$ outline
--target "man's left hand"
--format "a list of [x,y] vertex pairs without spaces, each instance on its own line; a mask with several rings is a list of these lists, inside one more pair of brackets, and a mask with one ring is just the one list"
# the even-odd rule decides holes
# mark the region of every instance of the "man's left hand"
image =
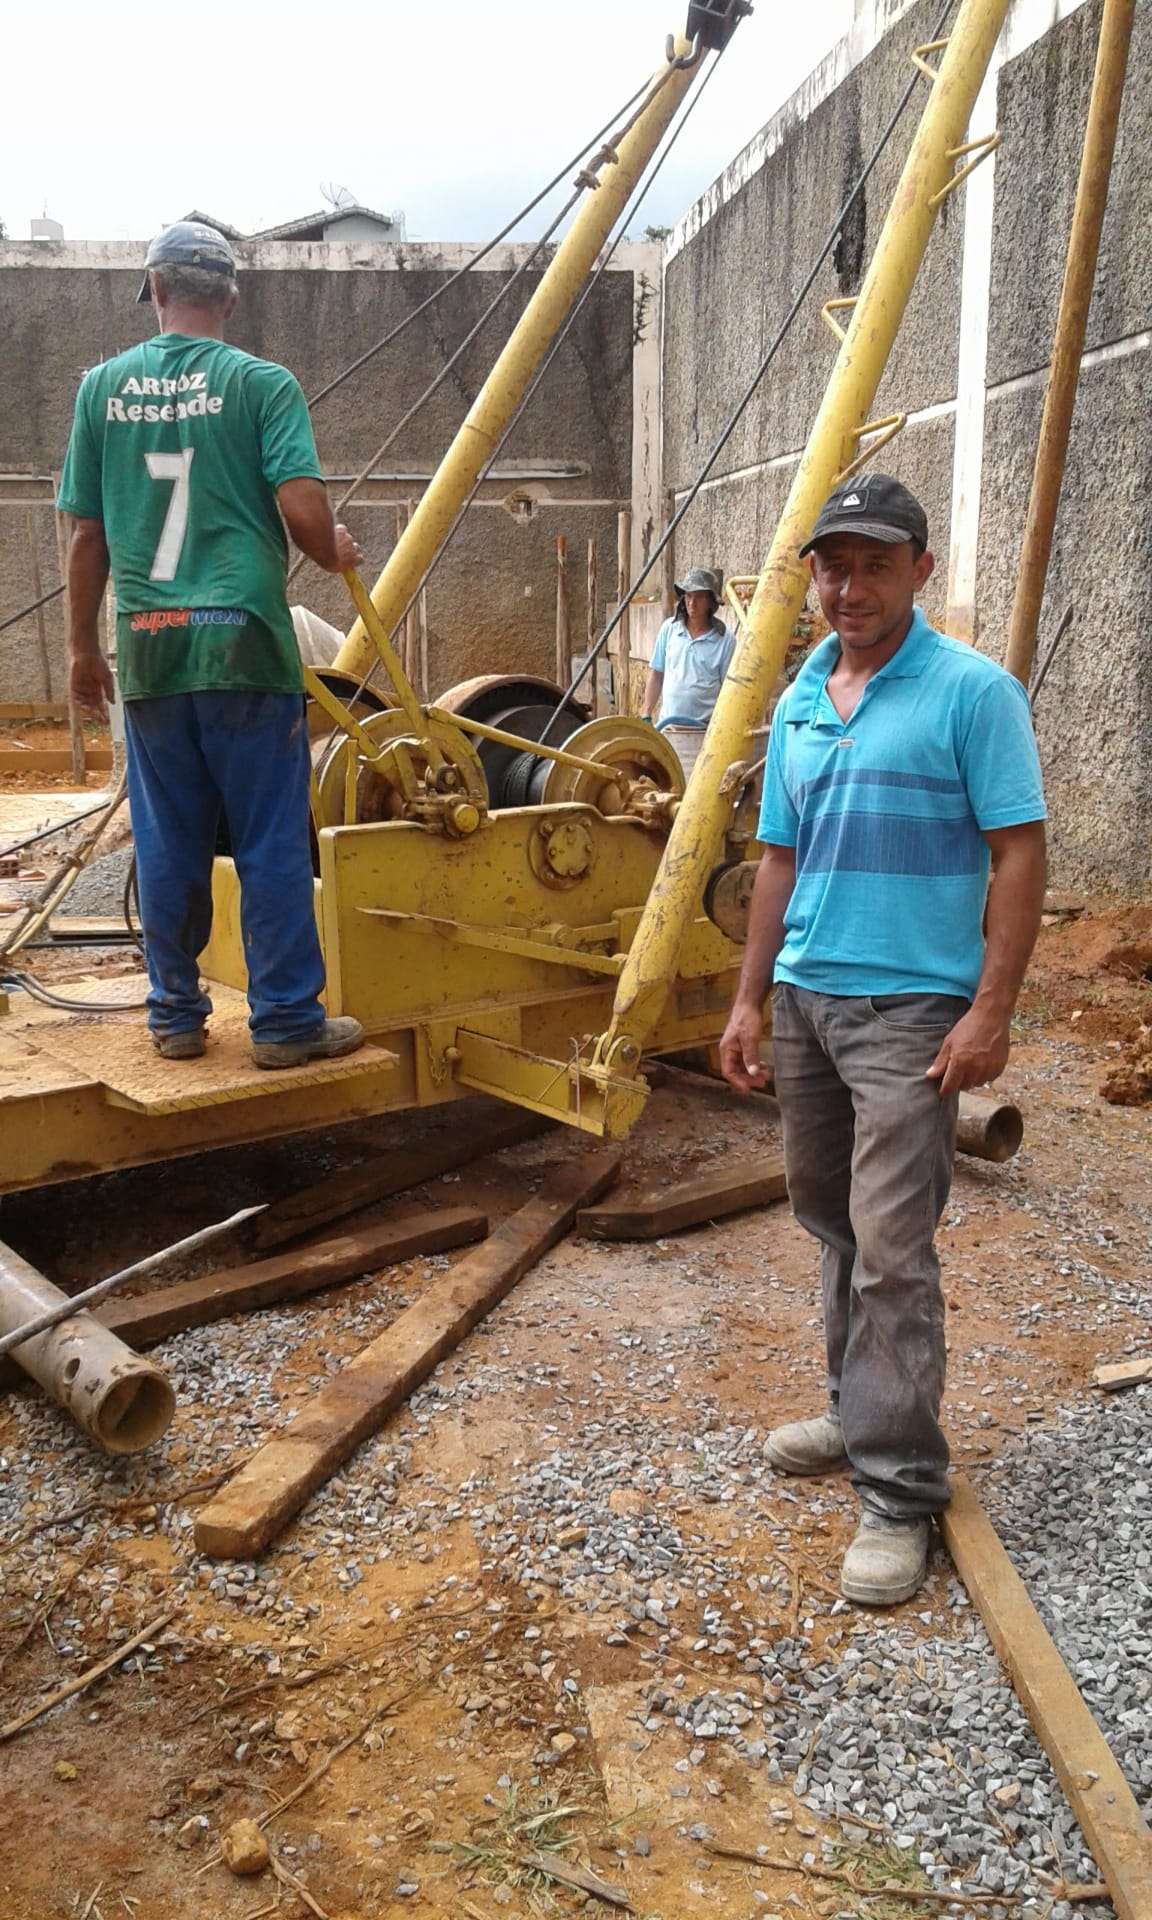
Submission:
[[941,1097],[984,1085],[995,1080],[1004,1070],[1010,1054],[1010,1018],[973,1006],[948,1033],[926,1077],[940,1080]]

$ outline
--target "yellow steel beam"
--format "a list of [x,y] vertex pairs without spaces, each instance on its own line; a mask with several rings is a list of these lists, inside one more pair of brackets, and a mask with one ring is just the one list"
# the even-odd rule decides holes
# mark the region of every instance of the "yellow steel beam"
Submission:
[[1008,0],[963,0],[937,70],[921,65],[932,88],[924,112],[795,478],[702,748],[619,983],[611,1020],[594,1054],[602,1070],[636,1072],[644,1043],[658,1020],[676,974],[679,951],[721,847],[731,802],[720,788],[729,765],[747,757],[747,743],[781,670],[809,575],[797,555],[837,477],[855,458],[857,437],[866,422],[932,230],[942,189],[948,185],[974,103],[1007,10]]
[[[691,51],[682,37],[674,42],[674,60],[658,68],[646,103],[619,142],[614,159],[606,158],[572,225],[399,540],[370,596],[387,633],[393,632],[467,496],[493,451],[584,283],[643,170],[700,69],[702,58],[685,67],[675,64]],[[335,659],[337,669],[361,675],[375,664],[377,648],[362,619],[357,619]]]
[[[625,962],[622,954],[605,955],[555,941],[532,937],[531,931],[469,924],[442,917],[393,909],[360,908],[372,917],[423,928],[457,944],[481,948],[590,972],[617,975]],[[613,937],[617,931],[613,924],[604,938]]]

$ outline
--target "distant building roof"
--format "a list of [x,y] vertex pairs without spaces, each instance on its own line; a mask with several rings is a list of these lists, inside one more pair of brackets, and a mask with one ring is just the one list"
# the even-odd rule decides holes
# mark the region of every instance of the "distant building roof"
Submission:
[[341,222],[354,218],[375,223],[383,229],[403,234],[403,215],[398,213],[385,214],[358,204],[335,207],[326,207],[318,212],[265,229],[246,234],[225,222],[203,211],[195,210],[185,215],[186,219],[202,221],[214,227],[233,242],[254,241],[320,241],[330,236],[330,230]]
[[201,210],[194,209],[181,217],[186,220],[202,222],[213,227],[231,241],[242,241],[245,237],[238,229],[226,222]]

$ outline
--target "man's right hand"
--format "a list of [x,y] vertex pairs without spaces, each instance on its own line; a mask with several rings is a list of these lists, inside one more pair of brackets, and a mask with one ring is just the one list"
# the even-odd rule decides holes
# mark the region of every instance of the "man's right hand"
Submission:
[[363,551],[359,545],[343,523],[335,523],[336,571],[344,572],[357,568],[363,559]]
[[749,1093],[765,1086],[770,1074],[759,1056],[764,1027],[763,1008],[755,1004],[736,1002],[720,1042],[720,1062],[725,1079],[739,1091]]
[[113,674],[103,654],[96,650],[73,655],[70,667],[70,694],[76,706],[103,722],[108,720],[108,702],[114,699],[115,685]]

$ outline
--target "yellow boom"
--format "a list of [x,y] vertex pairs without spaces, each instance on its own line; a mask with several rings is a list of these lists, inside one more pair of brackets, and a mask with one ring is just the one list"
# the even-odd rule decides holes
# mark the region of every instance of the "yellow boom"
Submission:
[[[681,37],[672,43],[671,55],[653,77],[646,99],[615,150],[606,149],[594,164],[595,181],[571,227],[414,512],[370,595],[387,634],[394,632],[422,578],[446,538],[455,517],[496,446],[584,284],[643,171],[704,62],[702,47],[691,60],[692,45]],[[376,661],[376,646],[362,619],[357,619],[337,656],[336,668],[362,677]]]
[[[595,1045],[593,1073],[633,1074],[665,1003],[688,926],[698,913],[706,879],[719,858],[731,803],[721,786],[727,768],[746,756],[751,730],[758,724],[780,673],[808,578],[798,553],[836,480],[862,460],[861,444],[874,430],[883,442],[903,425],[902,416],[873,424],[868,417],[941,203],[999,137],[965,143],[968,120],[1006,14],[1009,0],[963,0],[950,39],[917,49],[913,58],[932,90],[860,294],[854,301],[830,303],[824,314],[843,343],[769,552],[726,680],[619,981],[610,1023]],[[829,308],[852,308],[847,333],[842,333]]]

